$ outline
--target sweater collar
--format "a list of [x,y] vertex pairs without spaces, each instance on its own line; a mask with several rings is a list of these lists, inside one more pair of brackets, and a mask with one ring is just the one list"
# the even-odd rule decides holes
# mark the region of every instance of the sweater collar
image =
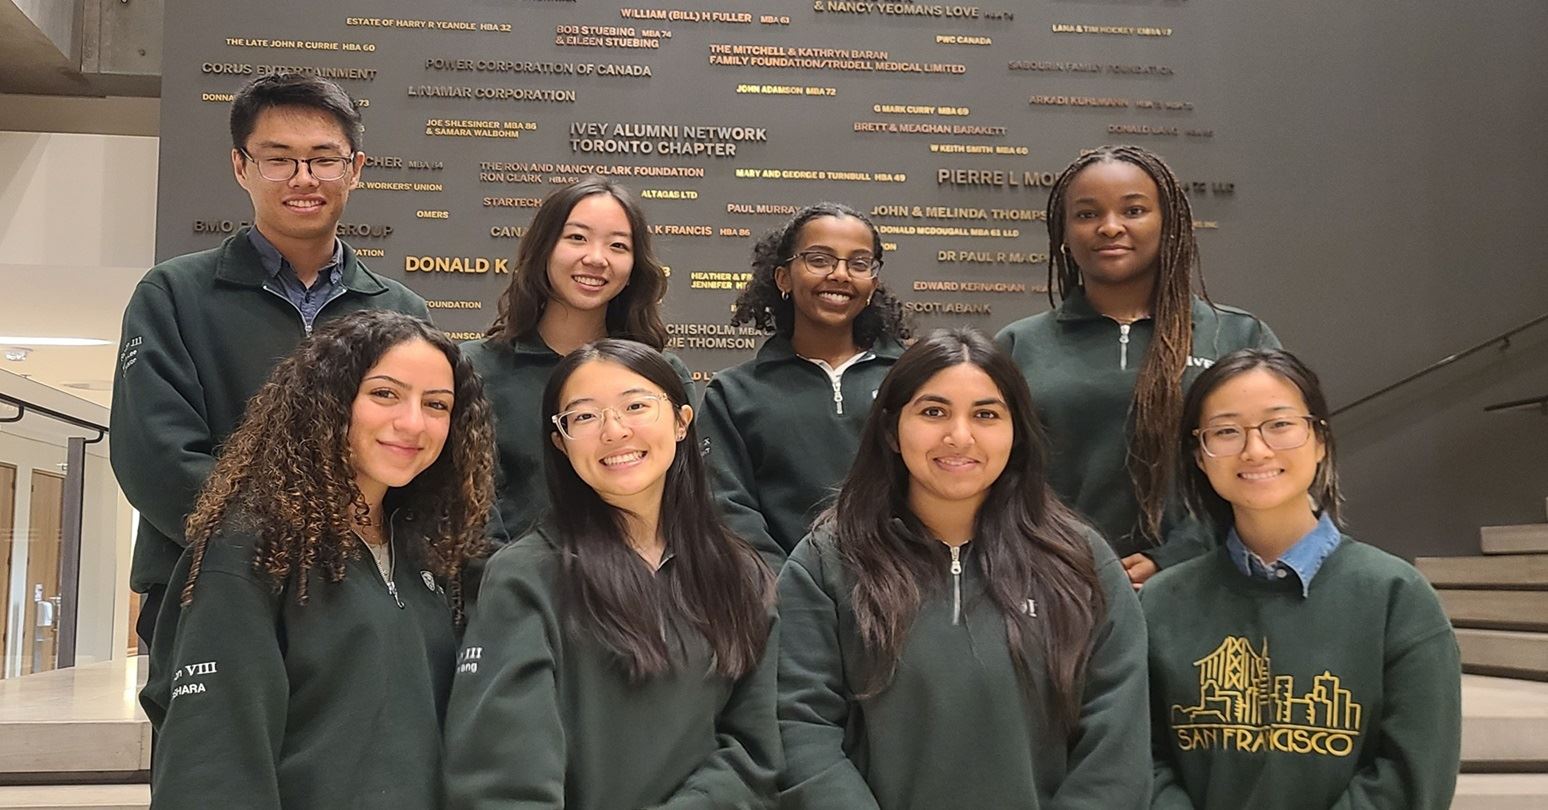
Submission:
[[[216,261],[216,278],[222,281],[250,287],[262,287],[269,275],[261,255],[249,236],[250,225],[227,238],[218,249]],[[387,291],[387,286],[361,263],[352,248],[339,239],[337,245],[342,254],[342,267],[341,280],[344,287],[353,292],[369,295],[376,295]]]
[[[796,354],[788,337],[779,334],[769,336],[758,350],[754,360],[755,364],[760,365],[803,358]],[[904,349],[899,343],[889,338],[880,338],[870,347],[861,351],[868,351],[877,357],[895,360],[901,355]]]

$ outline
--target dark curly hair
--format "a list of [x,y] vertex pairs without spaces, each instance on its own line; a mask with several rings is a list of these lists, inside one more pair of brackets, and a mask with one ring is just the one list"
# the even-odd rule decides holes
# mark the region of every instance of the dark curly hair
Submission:
[[325,324],[275,367],[264,385],[249,402],[243,420],[225,442],[215,466],[186,522],[186,534],[193,556],[181,604],[189,605],[210,538],[230,524],[257,534],[254,570],[271,577],[276,590],[292,585],[299,605],[307,603],[309,575],[319,568],[331,583],[343,581],[346,562],[363,554],[352,528],[370,512],[352,469],[348,435],[353,405],[362,379],[389,349],[408,341],[423,340],[442,352],[453,367],[454,398],[448,437],[439,457],[407,485],[388,492],[389,505],[413,514],[426,539],[421,552],[423,565],[445,581],[458,622],[462,619],[460,574],[467,562],[485,550],[484,524],[493,502],[493,438],[490,409],[479,377],[454,343],[428,323],[402,313],[370,309]]
[[[873,255],[880,260],[885,252],[878,230],[867,216],[844,204],[824,202],[802,208],[782,227],[766,234],[755,244],[752,260],[752,275],[733,305],[732,326],[751,323],[759,331],[789,338],[793,333],[795,321],[794,303],[783,295],[774,280],[777,268],[787,265],[802,228],[811,220],[821,217],[851,217],[864,223],[873,235]],[[857,347],[868,348],[885,336],[901,343],[912,335],[901,303],[879,279],[870,303],[857,315],[853,324],[853,337]]]

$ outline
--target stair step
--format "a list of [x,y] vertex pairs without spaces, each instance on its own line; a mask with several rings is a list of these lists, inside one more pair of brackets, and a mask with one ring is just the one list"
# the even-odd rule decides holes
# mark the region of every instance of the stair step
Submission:
[[1542,732],[1548,725],[1548,683],[1465,674],[1462,678],[1463,724],[1461,746],[1463,769],[1471,772],[1492,771],[1531,772],[1538,773],[1548,770],[1548,735]]
[[1530,524],[1480,527],[1480,538],[1482,551],[1486,554],[1520,554],[1548,552],[1548,523],[1542,524]]
[[1507,677],[1548,680],[1548,634],[1498,630],[1461,628],[1456,631],[1464,669],[1469,672]]
[[6,778],[11,775],[42,775],[78,773],[140,775],[149,769],[150,726],[137,701],[138,687],[144,682],[145,668],[143,657],[84,665],[78,667],[0,680],[0,782],[22,780]]
[[1515,589],[1548,589],[1548,554],[1511,555],[1419,558],[1414,561],[1416,566],[1436,588],[1459,587]]
[[0,810],[146,810],[150,805],[150,787],[145,784],[129,785],[69,785],[47,786],[0,786]]
[[1465,773],[1458,776],[1456,794],[1450,810],[1541,810],[1548,805],[1548,774],[1477,774]]
[[1445,611],[1456,627],[1536,631],[1548,631],[1548,591],[1466,590],[1440,589],[1437,593]]

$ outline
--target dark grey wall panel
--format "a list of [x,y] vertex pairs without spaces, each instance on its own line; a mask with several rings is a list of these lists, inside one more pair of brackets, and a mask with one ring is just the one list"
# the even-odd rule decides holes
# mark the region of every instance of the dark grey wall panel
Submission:
[[[167,0],[158,253],[163,257],[209,245],[221,236],[194,223],[241,222],[250,206],[229,176],[224,98],[262,65],[357,70],[339,83],[366,103],[367,152],[402,162],[367,169],[366,182],[441,190],[358,189],[345,220],[372,266],[446,305],[433,313],[443,329],[468,334],[487,328],[508,275],[411,272],[424,259],[508,260],[517,240],[491,237],[491,229],[526,225],[531,208],[486,206],[486,197],[529,205],[575,164],[702,169],[702,177],[620,176],[635,191],[662,192],[646,203],[660,253],[673,270],[666,307],[691,368],[707,373],[741,360],[746,350],[703,349],[686,334],[725,322],[737,273],[745,271],[753,237],[783,220],[781,213],[742,213],[833,199],[876,210],[890,244],[885,281],[921,309],[920,326],[970,323],[990,330],[1043,308],[1044,263],[943,261],[942,256],[1038,259],[1048,248],[1039,217],[1047,197],[1036,176],[1057,171],[1083,147],[1128,140],[1156,149],[1191,183],[1208,287],[1216,300],[1252,309],[1320,370],[1336,404],[1356,397],[1548,308],[1548,270],[1536,200],[1548,183],[1540,128],[1548,116],[1547,7],[1535,0],[1503,0],[1485,7],[1451,0],[1414,6],[1310,0],[1299,3],[1152,0],[967,4],[792,2],[635,4],[517,0],[422,4],[399,0],[348,5]],[[1548,418],[1481,417],[1478,403],[1548,391],[1548,378],[1518,343],[1511,356],[1438,374],[1432,398],[1379,400],[1339,421],[1355,533],[1403,554],[1471,551],[1477,523],[1541,520],[1548,466],[1521,448],[1548,448]],[[590,123],[747,127],[767,134],[737,141],[678,132],[674,142],[735,144],[735,157],[581,153],[571,139]],[[515,122],[519,138],[460,137],[425,133],[432,119]],[[411,96],[419,87],[515,88],[567,100],[491,100]],[[940,281],[1026,285],[1016,293],[942,291]],[[526,72],[452,69],[457,61],[530,63]],[[939,182],[941,169],[1006,173],[983,182]],[[630,19],[620,10],[669,8],[676,20]],[[1119,98],[1122,108],[1061,103]],[[788,172],[829,172],[827,179],[788,179]],[[1109,128],[1140,127],[1174,134],[1126,134]],[[748,92],[767,88],[801,88],[800,95]],[[1005,220],[960,219],[976,209]],[[894,108],[936,108],[929,116]]]

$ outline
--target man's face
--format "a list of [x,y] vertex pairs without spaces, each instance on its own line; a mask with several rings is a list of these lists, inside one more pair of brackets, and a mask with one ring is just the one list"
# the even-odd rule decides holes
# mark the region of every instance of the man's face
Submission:
[[[332,116],[323,111],[305,107],[272,107],[261,112],[245,145],[246,155],[234,148],[231,157],[235,179],[250,195],[254,209],[254,224],[267,238],[277,243],[333,240],[350,191],[357,185],[365,159],[364,153],[351,154],[346,132]],[[311,158],[316,157],[341,157],[349,160],[343,178],[319,181],[305,164],[300,165],[294,176],[284,181],[267,180],[260,172],[259,162],[279,158]]]

